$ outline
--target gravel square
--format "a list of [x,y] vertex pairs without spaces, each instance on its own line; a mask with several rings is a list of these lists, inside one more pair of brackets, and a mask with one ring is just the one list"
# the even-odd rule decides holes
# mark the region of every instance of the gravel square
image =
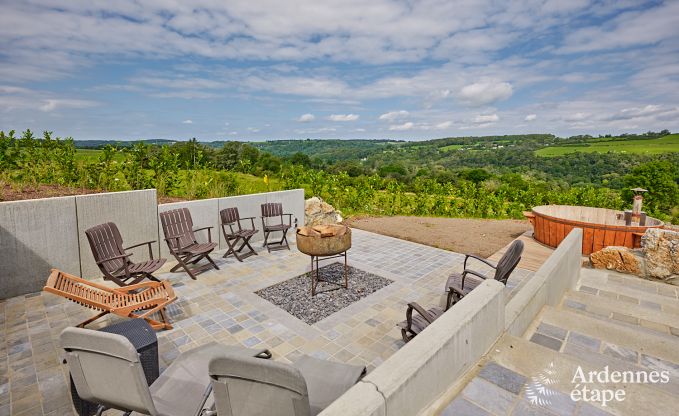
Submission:
[[[357,301],[393,283],[391,280],[348,266],[349,289],[341,288],[334,290],[336,285],[323,282],[318,283],[316,296],[311,296],[311,277],[309,272],[255,292],[260,297],[276,305],[307,324],[311,325],[335,313]],[[344,279],[344,268],[343,264],[336,262],[319,268],[321,278],[332,282],[343,283]]]

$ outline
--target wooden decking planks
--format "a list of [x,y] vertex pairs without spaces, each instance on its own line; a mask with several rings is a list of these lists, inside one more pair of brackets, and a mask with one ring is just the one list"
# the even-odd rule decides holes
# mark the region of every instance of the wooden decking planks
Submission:
[[[520,262],[518,266],[520,268],[532,271],[537,271],[552,253],[555,250],[536,241],[532,236],[532,231],[528,231],[517,238],[518,239],[524,241],[524,251]],[[505,252],[511,243],[510,243],[489,257],[489,260],[497,262]]]

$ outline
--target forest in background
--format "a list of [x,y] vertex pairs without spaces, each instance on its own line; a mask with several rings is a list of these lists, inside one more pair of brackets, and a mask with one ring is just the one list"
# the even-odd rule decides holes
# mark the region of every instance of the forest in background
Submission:
[[[347,214],[400,215],[493,218],[521,218],[523,211],[542,204],[567,204],[623,209],[631,205],[630,187],[642,187],[649,190],[645,198],[645,210],[654,216],[675,223],[679,221],[679,150],[672,145],[679,136],[666,131],[634,135],[560,138],[546,134],[448,138],[424,141],[352,140],[279,140],[263,142],[213,142],[153,140],[126,142],[77,141],[57,138],[47,131],[38,137],[27,129],[22,133],[0,131],[0,180],[6,186],[18,189],[45,184],[104,191],[157,188],[159,195],[187,199],[199,199],[284,189],[305,188],[307,196],[320,196]],[[621,143],[635,142],[630,151],[617,151]],[[663,152],[644,151],[659,146],[667,146]],[[598,151],[581,151],[589,146],[597,146]],[[545,156],[545,149],[562,149]]]

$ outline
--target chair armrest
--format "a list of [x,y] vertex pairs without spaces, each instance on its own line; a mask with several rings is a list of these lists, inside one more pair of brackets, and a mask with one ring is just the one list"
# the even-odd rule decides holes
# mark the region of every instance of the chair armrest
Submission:
[[[471,274],[475,276],[479,277],[484,280],[488,279],[488,277],[482,274],[472,270],[464,270],[462,274],[463,278],[462,282],[463,281],[464,283],[464,278],[467,274]],[[464,288],[464,284],[463,282],[463,286]]]
[[150,259],[153,259],[152,247],[151,244],[157,241],[155,240],[151,240],[146,242],[140,243],[123,249],[126,251],[133,248],[139,247],[144,245],[148,245]]
[[[167,241],[168,245],[168,249],[169,248],[171,252],[180,252],[186,248],[192,245],[193,244],[190,244],[182,248],[179,244],[179,239],[183,236],[181,235],[174,235],[172,236],[167,237],[163,238]],[[176,248],[172,248],[171,243],[170,245],[170,240],[175,240],[176,246]]]
[[238,223],[242,230],[241,220],[250,220],[251,222],[252,230],[255,230],[254,219],[257,217],[242,217],[244,218],[239,218]]
[[119,255],[115,256],[102,260],[96,262],[96,264],[100,265],[104,263],[109,261],[114,260],[125,258],[132,256],[132,254],[121,254],[123,255]]
[[497,268],[497,265],[490,261],[481,257],[471,254],[467,254],[465,257],[463,268],[467,270],[467,260],[470,258],[477,260],[493,268]]
[[238,219],[240,220],[253,219],[253,220],[258,217],[256,217],[252,216],[254,217],[242,217]]
[[113,291],[123,293],[127,293],[134,290],[145,288],[154,287],[158,285],[160,283],[153,281],[146,281],[148,282],[144,282],[136,284],[126,286],[112,289]]
[[195,232],[205,230],[207,229],[208,233],[208,242],[212,242],[211,239],[211,229],[214,227],[210,226],[204,226],[206,227],[202,227],[194,229],[193,232]]
[[294,216],[295,220],[295,225],[297,225],[297,219],[294,215],[290,213],[285,213],[287,214],[282,214],[282,216],[288,216],[288,225],[291,226],[292,226],[292,219]]
[[406,315],[409,327],[412,321],[412,311],[414,310],[418,312],[429,324],[433,323],[435,319],[423,308],[419,304],[415,302],[410,302],[412,303],[408,303],[408,307]]

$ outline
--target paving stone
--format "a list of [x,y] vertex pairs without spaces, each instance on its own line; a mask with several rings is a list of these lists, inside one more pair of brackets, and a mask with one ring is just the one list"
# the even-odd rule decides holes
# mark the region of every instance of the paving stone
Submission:
[[603,355],[604,354],[623,360],[633,363],[638,363],[638,354],[636,351],[617,345],[609,343],[604,343]]
[[650,301],[645,300],[641,300],[640,305],[644,307],[653,309],[657,310],[661,310],[661,305],[658,303]]
[[571,331],[568,337],[568,342],[594,351],[598,351],[601,345],[601,341],[592,337],[579,333],[575,331]]
[[561,347],[563,341],[538,333],[534,333],[530,340],[530,341],[538,344],[553,350],[558,351]]
[[449,404],[440,414],[440,416],[491,416],[491,414],[476,405],[461,397],[458,397]]
[[552,325],[543,322],[537,327],[537,332],[563,341],[566,337],[568,330]]
[[571,308],[580,310],[584,310],[586,309],[586,305],[580,302],[575,301],[568,299],[564,302],[564,304],[565,306]]
[[576,412],[577,416],[611,416],[612,414],[590,404],[582,402],[577,413]]
[[598,289],[592,287],[586,286],[582,285],[584,286],[580,286],[579,291],[581,291],[587,293],[594,294],[596,295],[598,291]]
[[461,393],[463,397],[494,414],[507,414],[515,401],[517,400],[518,396],[489,382],[477,377],[470,382]]
[[481,370],[478,375],[480,377],[514,394],[519,394],[526,381],[526,377],[515,372],[494,362],[488,362]]
[[512,412],[510,416],[551,416],[555,414],[543,408],[532,404],[525,400],[521,400],[516,406]]

